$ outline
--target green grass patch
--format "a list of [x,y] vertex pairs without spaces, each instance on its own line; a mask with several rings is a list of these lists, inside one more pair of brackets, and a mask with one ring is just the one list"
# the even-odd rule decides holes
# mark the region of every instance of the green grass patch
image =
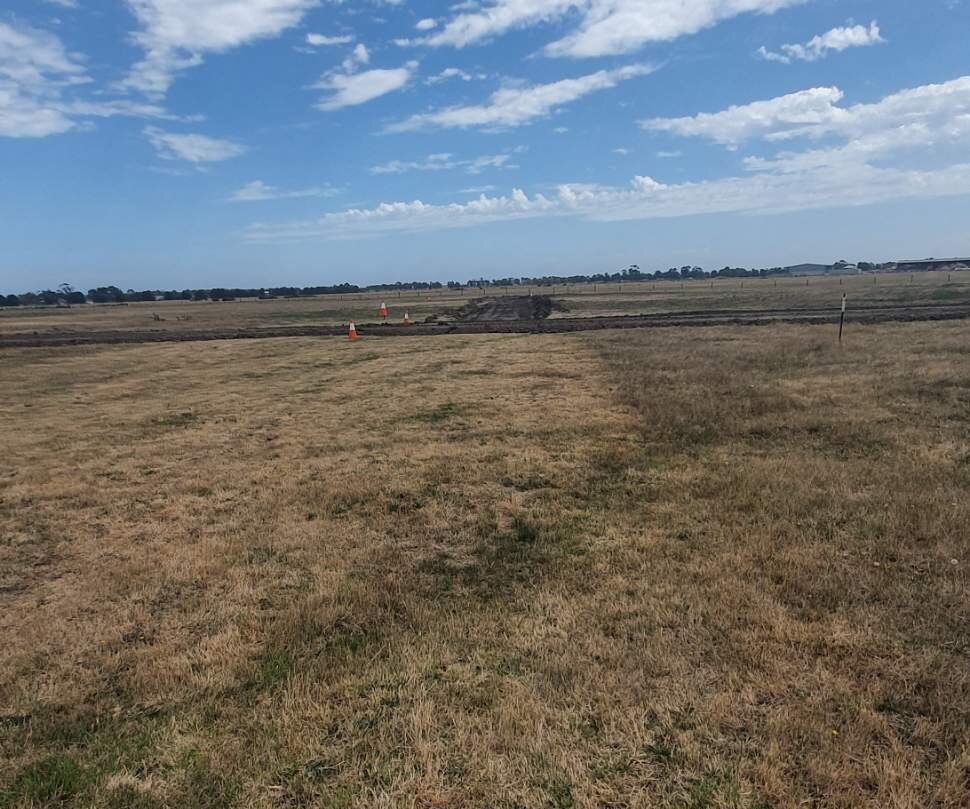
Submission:
[[548,798],[547,806],[551,809],[571,809],[575,806],[575,802],[570,784],[563,780],[556,780],[547,785],[546,791]]
[[931,300],[938,301],[955,301],[962,300],[967,296],[961,291],[962,290],[944,287],[933,291],[929,297]]
[[99,805],[106,809],[164,809],[165,805],[158,799],[129,785],[124,785],[110,792]]
[[0,794],[0,806],[12,806],[25,802],[29,805],[53,806],[66,804],[84,791],[90,782],[90,774],[72,757],[63,753],[55,753],[22,768],[16,775],[8,791]]
[[469,414],[473,408],[470,404],[449,402],[428,410],[421,411],[415,415],[414,419],[425,424],[437,425]]
[[486,519],[478,528],[483,540],[474,548],[475,563],[452,567],[439,557],[427,571],[437,575],[439,589],[448,590],[439,577],[450,575],[457,578],[480,597],[493,598],[505,596],[516,584],[528,584],[553,572],[557,564],[569,556],[583,554],[580,527],[577,521],[567,516],[551,521],[527,515],[517,515],[508,529],[501,531]]
[[295,663],[290,653],[284,649],[275,649],[256,659],[254,671],[249,685],[258,690],[271,690],[285,681],[294,668]]
[[236,805],[236,800],[239,790],[239,784],[235,779],[214,770],[206,757],[193,748],[184,754],[180,763],[184,769],[183,797],[176,805],[196,807],[198,809],[228,809]]

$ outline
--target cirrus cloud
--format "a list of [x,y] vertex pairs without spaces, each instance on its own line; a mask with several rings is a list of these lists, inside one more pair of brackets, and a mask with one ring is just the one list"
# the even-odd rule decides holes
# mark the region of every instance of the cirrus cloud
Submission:
[[244,203],[291,199],[322,197],[335,196],[339,191],[329,186],[317,187],[288,191],[282,190],[274,186],[269,185],[260,180],[256,180],[248,183],[228,196],[227,201],[237,203]]
[[103,118],[119,116],[174,120],[180,120],[156,104],[135,103],[125,99],[104,100],[102,96],[92,100],[77,97],[77,92],[91,82],[81,57],[68,51],[58,37],[49,32],[25,25],[0,22],[0,136],[16,138],[39,138],[63,133],[75,129],[88,118]]
[[530,123],[534,119],[547,116],[558,108],[599,90],[613,88],[622,82],[654,72],[656,68],[650,65],[636,64],[613,70],[602,70],[584,76],[538,85],[505,87],[493,93],[486,103],[480,105],[447,107],[433,112],[416,114],[405,120],[388,126],[385,131],[396,132],[434,128],[462,128],[481,127],[494,129],[515,127]]
[[463,47],[489,39],[512,30],[539,24],[557,22],[578,14],[579,24],[572,32],[546,46],[544,51],[548,56],[593,57],[629,53],[650,42],[670,41],[707,28],[723,20],[747,13],[771,13],[808,0],[493,0],[483,7],[459,13],[440,30],[420,41],[431,46]]
[[229,139],[217,138],[195,133],[184,134],[167,132],[151,125],[144,129],[143,133],[161,158],[169,160],[182,160],[196,164],[212,162],[219,162],[242,155],[247,151],[246,147]]
[[305,13],[318,4],[319,0],[178,0],[127,0],[127,4],[141,26],[132,38],[145,52],[144,58],[133,67],[120,86],[156,96],[164,95],[179,72],[202,63],[204,54],[221,53],[259,39],[276,36],[299,23]]
[[324,76],[314,87],[331,91],[332,94],[316,104],[317,109],[324,111],[334,111],[348,107],[360,105],[405,87],[410,81],[417,63],[411,61],[402,67],[391,69],[373,69],[358,73],[331,73]]

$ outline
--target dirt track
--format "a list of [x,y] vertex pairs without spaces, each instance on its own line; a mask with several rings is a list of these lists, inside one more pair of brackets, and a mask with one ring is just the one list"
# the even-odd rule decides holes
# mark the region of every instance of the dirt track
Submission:
[[[558,333],[610,329],[717,326],[737,325],[752,326],[775,323],[832,324],[838,323],[838,311],[833,309],[807,308],[774,308],[757,310],[714,310],[620,316],[508,320],[478,320],[416,324],[409,326],[381,324],[357,324],[358,333],[363,337],[427,336],[449,334],[523,333]],[[289,326],[237,329],[97,331],[11,333],[0,336],[0,348],[98,344],[114,344],[298,337],[343,336],[346,332],[346,325],[334,326]],[[852,324],[970,319],[970,304],[916,304],[857,307],[848,314],[847,323],[850,330]]]

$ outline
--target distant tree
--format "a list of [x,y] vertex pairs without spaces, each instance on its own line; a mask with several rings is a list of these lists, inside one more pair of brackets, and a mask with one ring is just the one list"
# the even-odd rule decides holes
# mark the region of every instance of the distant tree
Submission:
[[123,291],[115,286],[102,286],[88,291],[87,298],[95,303],[119,303],[124,301],[125,297]]

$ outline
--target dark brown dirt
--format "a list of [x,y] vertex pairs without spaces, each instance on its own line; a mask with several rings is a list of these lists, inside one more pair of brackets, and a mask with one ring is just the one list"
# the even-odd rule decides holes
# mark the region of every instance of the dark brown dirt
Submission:
[[529,321],[543,320],[549,317],[553,311],[567,313],[568,309],[564,303],[546,296],[525,296],[489,298],[471,301],[456,312],[456,319],[462,322]]
[[[528,333],[558,333],[610,329],[744,325],[754,326],[777,322],[828,325],[837,330],[839,316],[837,310],[812,308],[778,308],[758,310],[718,310],[621,316],[544,319],[505,319],[423,323],[410,326],[381,324],[356,324],[360,336],[425,336],[445,334]],[[76,332],[63,331],[42,333],[0,335],[0,348],[68,345],[198,341],[230,339],[253,339],[277,337],[339,336],[347,334],[347,325],[335,326],[310,326],[233,329]],[[846,320],[846,336],[850,338],[853,324],[970,319],[970,304],[908,304],[857,307]]]

